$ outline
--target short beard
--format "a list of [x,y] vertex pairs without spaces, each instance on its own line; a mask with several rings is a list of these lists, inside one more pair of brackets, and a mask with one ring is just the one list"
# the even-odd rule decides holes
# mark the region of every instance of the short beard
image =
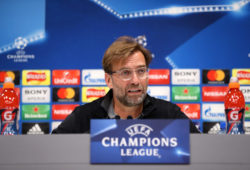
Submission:
[[119,101],[120,102],[124,105],[130,107],[134,106],[138,106],[138,105],[142,104],[146,96],[146,93],[143,93],[143,94],[135,99],[132,99],[127,96],[128,95],[122,96],[116,96]]

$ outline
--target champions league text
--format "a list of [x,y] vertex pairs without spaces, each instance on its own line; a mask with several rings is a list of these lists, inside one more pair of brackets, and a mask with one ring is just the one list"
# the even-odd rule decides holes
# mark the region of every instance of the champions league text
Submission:
[[120,151],[121,156],[153,156],[160,157],[158,148],[151,148],[154,147],[177,147],[178,145],[178,141],[176,137],[166,138],[147,138],[143,137],[137,138],[138,137],[132,138],[127,138],[121,137],[123,138],[113,137],[104,137],[101,142],[104,147],[121,147],[121,153]]

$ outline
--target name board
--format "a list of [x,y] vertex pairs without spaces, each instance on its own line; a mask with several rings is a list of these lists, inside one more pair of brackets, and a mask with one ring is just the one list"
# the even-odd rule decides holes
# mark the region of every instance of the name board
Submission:
[[91,133],[91,141],[90,160],[92,164],[117,163],[133,164],[136,163],[144,164],[157,163],[184,164],[188,164],[190,161],[189,120],[171,120],[167,119],[155,120],[157,119],[151,120],[142,119],[136,120],[99,119],[93,119],[91,122],[90,135]]

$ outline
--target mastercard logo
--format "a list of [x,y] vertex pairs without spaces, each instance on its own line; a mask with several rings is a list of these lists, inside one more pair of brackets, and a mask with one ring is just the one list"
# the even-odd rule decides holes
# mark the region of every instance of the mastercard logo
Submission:
[[0,74],[0,82],[4,82],[6,76],[7,77],[11,77],[14,82],[15,78],[15,73],[11,71],[1,71]]
[[57,94],[58,98],[63,99],[70,99],[74,98],[75,94],[75,90],[72,88],[60,88],[57,92]]
[[207,76],[208,80],[213,81],[221,81],[225,79],[225,74],[223,70],[211,70],[207,72]]

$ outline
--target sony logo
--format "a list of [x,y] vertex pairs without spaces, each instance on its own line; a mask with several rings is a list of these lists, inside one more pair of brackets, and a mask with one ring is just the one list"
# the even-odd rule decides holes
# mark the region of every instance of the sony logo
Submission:
[[46,95],[48,93],[48,89],[25,89],[24,92],[24,94],[29,95],[38,95],[36,94],[40,95],[38,94],[42,95]]
[[198,74],[198,72],[187,72],[181,71],[179,72],[178,71],[174,72],[174,75],[177,76],[197,76]]

